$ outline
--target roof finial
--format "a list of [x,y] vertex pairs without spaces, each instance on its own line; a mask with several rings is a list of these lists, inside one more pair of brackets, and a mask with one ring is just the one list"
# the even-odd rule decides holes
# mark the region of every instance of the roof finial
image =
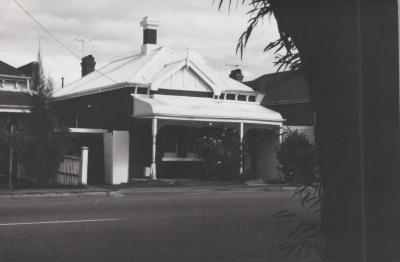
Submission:
[[188,70],[189,64],[189,48],[187,48],[186,51],[186,70]]

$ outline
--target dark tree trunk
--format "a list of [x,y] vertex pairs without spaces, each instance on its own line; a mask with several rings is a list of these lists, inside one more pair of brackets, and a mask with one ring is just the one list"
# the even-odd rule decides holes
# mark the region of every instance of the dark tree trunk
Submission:
[[396,1],[316,0],[270,0],[280,28],[292,37],[301,55],[304,74],[311,85],[311,95],[316,114],[316,125],[315,134],[324,191],[323,225],[327,240],[328,255],[331,261],[399,261],[399,238],[396,222],[399,218],[398,194],[400,190],[399,175],[399,104],[397,6]]

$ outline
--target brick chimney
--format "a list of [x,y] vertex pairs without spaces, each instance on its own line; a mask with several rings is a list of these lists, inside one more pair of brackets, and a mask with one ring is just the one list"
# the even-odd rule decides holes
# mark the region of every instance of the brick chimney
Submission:
[[91,55],[89,55],[82,58],[81,66],[82,70],[81,72],[83,77],[88,74],[94,71],[95,71],[95,64],[96,66],[95,58]]
[[242,82],[242,81],[244,77],[241,71],[241,69],[236,69],[232,70],[229,76],[231,78],[237,81]]
[[144,17],[140,23],[140,24],[143,28],[143,43],[141,49],[142,53],[146,53],[145,54],[154,49],[157,48],[157,29],[159,26],[159,22],[157,18],[147,16],[145,17]]

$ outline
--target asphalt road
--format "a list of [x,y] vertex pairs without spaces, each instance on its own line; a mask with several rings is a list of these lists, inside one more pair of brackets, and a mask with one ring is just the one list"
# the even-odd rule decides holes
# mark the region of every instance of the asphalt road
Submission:
[[284,209],[301,211],[298,200],[291,199],[289,191],[271,192],[259,190],[217,190],[177,192],[133,192],[125,196],[113,197],[80,197],[46,198],[0,199],[0,261],[41,261],[157,261],[217,261],[318,261],[314,258],[300,259],[286,259],[274,250],[277,244],[286,239],[290,225],[272,216],[278,211]]

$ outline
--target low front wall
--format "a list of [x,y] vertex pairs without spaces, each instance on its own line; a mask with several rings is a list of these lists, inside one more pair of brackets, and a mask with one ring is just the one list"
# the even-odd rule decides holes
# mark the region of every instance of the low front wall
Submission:
[[158,178],[174,178],[189,179],[187,178],[198,179],[204,177],[204,165],[202,161],[159,161],[157,170]]

